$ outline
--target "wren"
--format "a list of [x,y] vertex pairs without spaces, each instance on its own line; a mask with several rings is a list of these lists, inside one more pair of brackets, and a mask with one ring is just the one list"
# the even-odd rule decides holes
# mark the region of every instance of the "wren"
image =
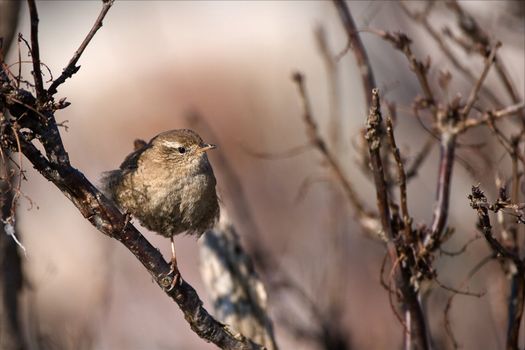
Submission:
[[173,243],[173,236],[184,232],[198,237],[215,224],[219,216],[219,204],[216,192],[216,180],[206,152],[217,146],[205,143],[197,133],[188,129],[178,129],[164,132],[152,138],[149,142],[135,141],[135,151],[128,155],[118,169],[104,173],[102,180],[103,190],[124,211],[140,221],[142,225],[148,229],[171,239],[174,269],[176,269],[176,261]]

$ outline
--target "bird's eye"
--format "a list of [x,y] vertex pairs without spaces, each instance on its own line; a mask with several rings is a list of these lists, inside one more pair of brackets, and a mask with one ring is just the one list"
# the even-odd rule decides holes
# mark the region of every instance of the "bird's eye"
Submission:
[[184,154],[186,152],[186,148],[181,146],[182,147],[178,147],[177,149],[180,154]]

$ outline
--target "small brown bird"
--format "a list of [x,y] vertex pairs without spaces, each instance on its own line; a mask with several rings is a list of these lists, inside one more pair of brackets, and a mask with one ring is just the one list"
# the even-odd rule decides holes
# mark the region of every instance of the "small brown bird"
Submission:
[[219,205],[215,187],[216,181],[212,168],[207,158],[206,151],[214,149],[215,145],[204,143],[200,136],[192,130],[182,129],[164,132],[154,137],[148,143],[139,140],[135,142],[135,151],[128,155],[119,169],[107,172],[103,175],[102,182],[104,192],[116,202],[120,208],[139,220],[147,228],[171,239],[173,260],[173,269],[177,272],[173,236],[184,232],[199,236],[214,225],[219,216]]

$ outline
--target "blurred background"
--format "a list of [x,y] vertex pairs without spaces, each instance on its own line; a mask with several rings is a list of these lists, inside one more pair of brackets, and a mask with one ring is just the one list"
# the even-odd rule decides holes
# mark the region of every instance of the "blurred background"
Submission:
[[[320,29],[333,58],[346,47],[346,36],[334,6],[330,1],[176,1],[116,1],[79,63],[82,69],[60,87],[57,98],[64,97],[72,104],[55,116],[68,127],[61,132],[73,165],[96,184],[102,172],[116,168],[131,150],[134,138],[148,139],[162,131],[190,126],[207,141],[220,147],[209,154],[217,176],[219,192],[249,254],[256,244],[267,256],[258,259],[272,259],[274,270],[259,271],[268,288],[269,310],[281,348],[320,349],[390,349],[400,347],[402,328],[391,310],[387,292],[380,286],[379,275],[385,251],[382,243],[365,234],[352,219],[354,213],[317,151],[287,152],[308,143],[300,101],[291,77],[293,71],[304,73],[313,113],[327,142],[370,209],[375,209],[375,189],[359,165],[359,137],[367,112],[360,76],[351,50],[330,68],[319,47]],[[53,185],[34,172],[25,160],[28,181],[23,183],[23,192],[30,200],[19,201],[19,233],[28,252],[23,261],[27,286],[23,296],[23,320],[27,334],[40,335],[34,348],[59,349],[215,349],[198,338],[190,329],[178,307],[162,292],[135,258],[117,242],[98,233]],[[468,289],[487,292],[482,298],[458,296],[451,313],[456,336],[465,349],[495,349],[503,346],[505,331],[505,282],[498,265],[492,262],[473,278]],[[410,113],[410,104],[420,90],[404,56],[376,36],[364,32],[363,38],[380,90],[399,107],[396,134],[401,151],[409,160],[419,151],[429,135]],[[41,59],[57,78],[93,24],[101,8],[100,2],[39,1]],[[439,68],[453,72],[451,92],[467,96],[472,85],[457,73],[422,27],[407,17],[395,1],[350,1],[349,6],[358,27],[402,31],[414,40],[413,51],[419,58],[432,57],[431,81],[436,85]],[[507,177],[510,170],[501,150],[485,145],[486,159],[474,154],[470,147],[460,148],[459,155],[474,173],[458,163],[455,168],[449,222],[457,231],[446,247],[456,250],[475,235],[476,216],[465,199],[473,183],[494,189],[494,170]],[[522,97],[525,89],[525,31],[523,2],[505,1],[466,1],[462,2],[491,35],[504,42],[500,52]],[[437,174],[436,146],[409,187],[409,207],[416,224],[431,222]],[[436,264],[440,281],[456,287],[472,267],[489,252],[484,241],[478,239],[461,256],[439,258]],[[176,246],[180,270],[212,312],[199,272],[199,243],[192,237],[177,237]],[[430,330],[441,349],[451,347],[444,333],[443,313],[449,292],[434,286],[428,301]],[[275,276],[284,272],[293,278],[323,316],[316,319],[295,296],[271,285]],[[456,25],[450,12],[437,4],[431,17],[434,28]],[[29,39],[29,16],[25,2],[21,7],[16,32]],[[148,239],[168,257],[170,253],[169,240],[141,229]],[[454,49],[476,75],[482,70],[483,60]],[[323,344],[323,332],[335,332],[346,342],[340,346]],[[479,130],[460,140],[466,144],[483,141],[488,133]],[[225,165],[220,154],[237,175],[236,191],[225,177]],[[239,209],[238,186],[242,186],[251,217]],[[5,62],[18,62],[16,36]],[[507,102],[492,71],[487,82]],[[421,8],[425,2],[409,1],[410,8]],[[21,45],[22,59],[28,61],[27,50]]]

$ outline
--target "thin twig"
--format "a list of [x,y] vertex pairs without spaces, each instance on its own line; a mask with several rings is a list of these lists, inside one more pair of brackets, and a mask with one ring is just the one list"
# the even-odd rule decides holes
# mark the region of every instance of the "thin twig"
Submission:
[[102,27],[104,18],[109,10],[113,4],[114,0],[103,0],[103,6],[100,13],[93,26],[67,65],[63,70],[62,74],[52,83],[47,91],[50,96],[51,96],[57,93],[57,88],[80,69],[80,66],[76,66],[76,64],[80,58],[82,54],[98,30]]
[[430,58],[425,62],[418,60],[410,48],[412,41],[406,34],[399,32],[392,32],[374,29],[366,29],[365,31],[376,35],[388,42],[396,49],[400,51],[405,55],[409,62],[410,68],[415,74],[423,91],[426,104],[433,108],[435,107],[436,101],[428,80],[428,72],[430,68]]
[[[437,44],[443,53],[457,70],[458,70],[473,83],[477,80],[474,74],[467,66],[463,65],[459,59],[455,56],[450,48],[447,44],[441,37],[438,32],[434,29],[428,20],[428,11],[421,13],[410,11],[405,1],[400,1],[399,4],[404,12],[408,17],[421,24],[422,26]],[[492,91],[486,88],[482,88],[482,92],[496,105],[500,107],[501,103],[497,97]],[[429,4],[433,4],[431,1]]]
[[386,129],[392,152],[397,166],[398,182],[400,195],[400,199],[402,218],[404,223],[405,235],[405,239],[407,243],[413,242],[414,238],[412,235],[412,231],[411,227],[412,221],[408,211],[407,196],[407,190],[406,179],[407,179],[404,167],[401,157],[399,149],[396,144],[393,127],[392,120],[389,114],[386,119]]
[[366,98],[367,106],[368,110],[371,106],[372,100],[369,92],[373,89],[377,87],[370,62],[364,46],[360,38],[353,19],[347,4],[344,0],[333,0],[333,3],[337,10],[344,28],[346,32],[348,40],[348,47],[352,48],[361,75],[361,79]]
[[[447,3],[447,7],[454,12],[455,12],[458,20],[458,25],[461,29],[470,39],[478,49],[476,51],[484,56],[489,50],[490,37],[488,33],[483,30],[474,17],[456,0],[449,0]],[[519,93],[516,88],[508,71],[506,68],[500,55],[496,54],[494,59],[496,71],[513,103],[518,103],[524,99],[519,97]],[[525,113],[521,112],[522,124],[525,126]],[[466,45],[461,45],[468,52]]]
[[31,52],[33,67],[33,73],[37,98],[37,99],[40,104],[44,103],[45,99],[44,93],[45,94],[42,77],[39,48],[38,33],[38,26],[39,20],[35,0],[28,0],[28,5],[30,14],[31,32]]
[[406,175],[407,181],[413,177],[416,176],[422,164],[430,153],[435,143],[435,137],[432,135],[428,136],[428,137],[420,151],[417,153],[412,162],[406,171]]
[[462,290],[451,287],[446,285],[441,282],[436,278],[434,278],[434,281],[442,288],[453,293],[466,296],[471,296],[475,297],[480,298],[486,294],[486,292],[471,292],[467,290]]
[[462,123],[458,124],[458,127],[461,132],[470,128],[474,127],[488,123],[491,119],[496,120],[502,118],[524,112],[525,110],[525,102],[521,102],[498,110],[484,112],[480,118],[468,118]]
[[494,61],[497,50],[502,44],[499,42],[492,46],[490,53],[486,59],[485,58],[485,63],[484,68],[480,77],[476,82],[470,93],[465,106],[461,111],[464,120],[466,119],[475,102],[476,102],[477,96],[482,85]]
[[309,101],[307,95],[306,88],[304,82],[304,77],[301,73],[297,72],[293,74],[293,80],[296,84],[300,95],[303,108],[303,117],[307,130],[308,136],[310,141],[324,157],[334,174],[341,184],[350,202],[355,209],[358,215],[365,213],[365,207],[362,200],[357,193],[333,155],[329,150],[325,142],[319,133],[317,125],[313,118]]
[[[451,325],[450,316],[450,312],[454,298],[460,294],[456,293],[452,293],[448,299],[444,311],[444,321],[446,333],[448,337],[449,337],[453,344],[454,349],[458,349],[460,346],[455,337]],[[477,264],[472,268],[460,284],[458,288],[463,288],[468,281],[487,263],[495,258],[495,254],[491,254],[484,258]]]

